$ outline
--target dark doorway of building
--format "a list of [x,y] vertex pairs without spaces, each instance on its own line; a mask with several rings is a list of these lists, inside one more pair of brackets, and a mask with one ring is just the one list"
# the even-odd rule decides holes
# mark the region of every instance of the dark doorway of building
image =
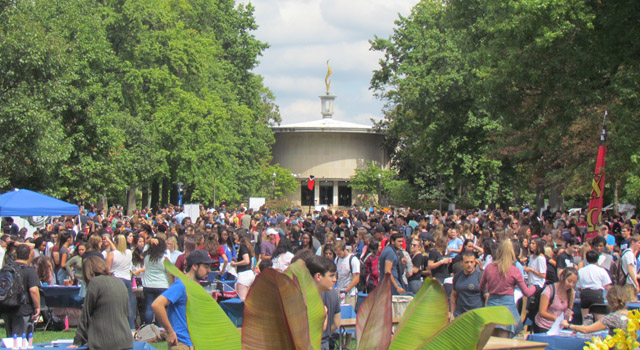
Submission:
[[309,190],[307,182],[303,182],[301,185],[301,205],[306,206],[313,206],[314,204],[314,192],[313,190]]
[[352,190],[350,186],[346,183],[339,183],[338,192],[338,205],[347,207],[352,205]]
[[320,194],[319,203],[321,205],[326,205],[333,204],[333,186],[332,184],[328,184],[326,185],[321,185],[319,189],[319,196]]

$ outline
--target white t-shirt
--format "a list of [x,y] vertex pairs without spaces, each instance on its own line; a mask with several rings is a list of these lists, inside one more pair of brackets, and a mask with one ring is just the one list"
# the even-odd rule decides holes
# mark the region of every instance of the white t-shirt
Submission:
[[[539,273],[546,274],[547,268],[545,256],[542,254],[534,258],[529,261],[528,267],[529,267],[539,272]],[[544,287],[545,281],[545,277],[539,277],[532,272],[528,272],[528,281],[531,287],[533,285],[540,287],[540,288]]]
[[637,271],[637,261],[635,255],[633,251],[628,249],[622,253],[622,257],[621,262],[623,271],[627,277],[627,283],[633,285],[637,291],[638,287],[637,281],[630,276],[628,270],[628,266],[631,265],[633,266],[633,272]]
[[112,251],[113,253],[113,261],[111,267],[111,271],[114,277],[127,280],[131,280],[132,262],[132,254],[130,250],[126,249],[124,254],[117,250]]
[[[352,258],[353,254],[349,254],[344,258],[337,258],[336,262],[337,270],[337,290],[345,290],[352,281],[353,279],[353,274],[360,274],[360,261],[356,258]],[[355,287],[345,293],[348,295],[356,295],[357,291]]]
[[606,270],[596,264],[589,264],[578,271],[578,277],[579,275],[577,286],[579,289],[583,289],[604,290],[605,285],[611,284],[611,281],[609,275]]

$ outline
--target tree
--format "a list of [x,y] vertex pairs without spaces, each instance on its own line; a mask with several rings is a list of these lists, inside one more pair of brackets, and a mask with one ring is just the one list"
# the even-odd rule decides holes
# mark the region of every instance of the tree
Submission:
[[385,205],[389,204],[382,200],[388,196],[391,185],[394,182],[395,172],[391,170],[384,170],[375,162],[368,161],[364,168],[359,168],[355,169],[355,175],[351,176],[351,188],[362,193],[367,200],[375,198],[377,205]]
[[638,151],[638,144],[631,142],[622,132],[638,122],[637,93],[638,42],[630,37],[639,33],[639,26],[631,14],[638,10],[638,4],[632,1],[613,3],[578,1],[513,1],[506,3],[496,0],[454,1],[420,1],[407,18],[400,17],[393,35],[388,39],[374,38],[372,48],[386,53],[373,77],[371,86],[387,103],[384,120],[378,125],[388,137],[387,147],[401,176],[416,185],[423,198],[434,198],[436,194],[471,204],[511,203],[531,198],[534,192],[541,201],[548,195],[556,208],[562,207],[562,194],[588,197],[603,111],[609,109],[610,150],[608,163],[616,167],[611,179],[620,188],[629,174],[630,155]]

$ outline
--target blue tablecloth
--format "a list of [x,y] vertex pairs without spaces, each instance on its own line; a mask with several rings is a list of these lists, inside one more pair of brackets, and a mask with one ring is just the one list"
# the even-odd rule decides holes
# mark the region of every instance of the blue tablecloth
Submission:
[[628,308],[626,309],[632,310],[636,309],[640,309],[640,303],[636,302],[629,302],[631,303],[627,303],[626,307]]
[[[33,349],[38,350],[63,349],[67,349],[68,345],[67,344],[63,345],[52,345],[49,343],[43,343],[41,344],[34,344],[34,345]],[[148,343],[144,342],[134,342],[134,345],[133,350],[156,350],[156,348],[155,348]],[[85,349],[89,349],[85,346],[77,348],[78,349],[82,350]]]
[[225,300],[219,303],[221,307],[236,327],[242,327],[242,322],[244,307],[244,303],[241,299],[237,298]]
[[550,336],[544,333],[536,334],[530,334],[526,340],[547,343],[548,345],[544,350],[583,350],[586,341],[591,341],[592,337],[599,336],[603,338],[607,335],[607,331],[589,334],[567,334],[567,336]]
[[48,307],[75,308],[82,309],[84,298],[79,295],[80,291],[80,286],[48,286],[46,287],[41,287],[45,301]]

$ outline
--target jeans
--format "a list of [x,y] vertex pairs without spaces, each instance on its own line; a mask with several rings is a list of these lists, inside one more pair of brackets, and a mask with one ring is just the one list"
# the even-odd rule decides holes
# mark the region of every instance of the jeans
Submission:
[[61,286],[64,285],[64,280],[70,278],[70,276],[67,272],[66,268],[61,268],[56,271],[56,283]]
[[[4,325],[6,332],[6,336],[11,339],[15,333],[16,334],[21,337],[22,333],[29,334],[29,323],[31,316],[23,316],[15,315],[15,311],[9,313],[5,313],[2,315],[4,320]],[[30,331],[33,332],[33,329]]]
[[168,288],[155,288],[143,287],[143,293],[145,300],[146,307],[145,309],[144,320],[145,324],[149,324],[153,323],[154,313],[151,306],[154,300],[164,292]]
[[119,279],[123,281],[127,289],[129,296],[129,305],[130,309],[129,320],[130,329],[132,330],[136,329],[135,325],[136,305],[136,300],[134,296],[133,297],[132,286],[132,282],[133,281],[120,278]]
[[414,294],[414,295],[417,294],[420,289],[422,285],[422,281],[420,280],[413,280],[409,281],[408,291]]

